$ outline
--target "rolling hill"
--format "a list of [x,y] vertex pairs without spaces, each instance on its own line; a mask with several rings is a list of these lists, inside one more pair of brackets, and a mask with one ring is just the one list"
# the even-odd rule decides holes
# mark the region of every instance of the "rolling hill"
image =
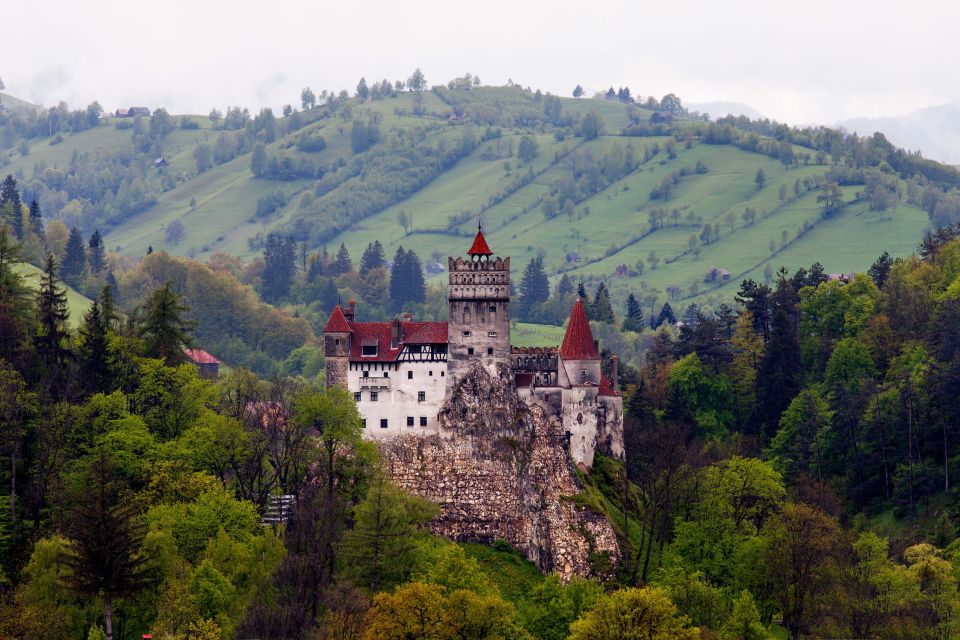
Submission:
[[[842,207],[825,217],[818,187],[833,167],[810,148],[792,144],[794,156],[805,159],[786,165],[770,155],[733,144],[707,144],[701,135],[685,135],[703,123],[678,117],[668,129],[650,126],[651,111],[606,100],[561,98],[551,116],[548,98],[512,87],[486,87],[467,92],[439,90],[422,94],[423,114],[414,116],[416,97],[410,93],[362,103],[355,100],[315,113],[305,125],[287,128],[290,118],[278,118],[277,137],[263,146],[266,153],[319,168],[316,175],[283,180],[255,178],[251,172],[252,148],[199,174],[193,157],[198,145],[212,145],[230,133],[214,128],[208,117],[192,116],[199,129],[173,129],[162,140],[163,167],[146,169],[144,182],[158,193],[155,203],[105,228],[108,249],[136,259],[151,247],[203,260],[220,251],[250,260],[260,254],[264,236],[272,232],[301,234],[314,249],[345,244],[356,262],[367,243],[381,240],[390,259],[399,246],[414,250],[428,263],[465,250],[479,215],[496,253],[513,256],[517,281],[526,261],[540,254],[554,281],[564,272],[592,284],[605,280],[619,303],[629,291],[645,291],[656,300],[732,296],[742,277],[762,278],[782,265],[792,270],[819,260],[828,272],[864,271],[883,250],[895,255],[911,254],[929,224],[926,212],[902,199],[883,212],[870,210],[859,183],[844,186]],[[30,140],[28,156],[13,151],[5,171],[17,172],[29,187],[37,166],[66,168],[78,158],[129,150],[132,133],[109,122],[53,143],[44,137]],[[410,182],[410,162],[403,154],[414,148],[421,157],[457,150],[454,160]],[[368,151],[353,152],[350,137],[355,122],[377,122],[381,140]],[[546,215],[543,209],[572,183],[583,184],[599,171],[601,176],[571,199],[572,208]],[[348,196],[362,199],[374,183],[390,184],[371,211],[354,215]],[[602,119],[602,130],[597,137],[580,135],[578,124],[591,111]],[[284,204],[271,214],[257,216],[258,199],[277,193]],[[521,139],[536,140],[537,154],[526,162],[517,158]],[[320,151],[300,151],[298,140],[322,137],[325,144]],[[167,242],[167,226],[178,221],[185,231],[179,242]],[[657,186],[675,176],[669,199],[653,197]],[[609,165],[632,157],[627,171],[611,171]],[[711,267],[731,275],[705,282]],[[405,230],[398,221],[401,213],[412,216],[411,228]],[[354,217],[344,222],[330,222],[337,211]],[[759,188],[755,178],[761,169],[766,179]],[[761,133],[756,140],[772,141]]]

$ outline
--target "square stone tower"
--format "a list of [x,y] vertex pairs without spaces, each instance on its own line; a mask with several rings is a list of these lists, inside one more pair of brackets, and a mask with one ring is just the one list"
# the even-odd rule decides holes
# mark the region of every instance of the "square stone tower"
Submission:
[[511,365],[509,304],[510,300],[510,259],[494,258],[478,224],[478,231],[467,258],[449,258],[448,315],[448,394],[461,376],[477,360],[487,366],[497,363],[507,366]]

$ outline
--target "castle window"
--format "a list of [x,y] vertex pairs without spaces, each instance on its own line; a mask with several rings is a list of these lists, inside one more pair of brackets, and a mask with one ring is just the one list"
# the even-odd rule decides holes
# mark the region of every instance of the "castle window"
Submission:
[[371,345],[362,345],[362,349],[361,354],[364,357],[373,357],[377,356],[378,350],[377,344],[373,344]]
[[389,373],[388,371],[384,371],[383,376],[385,378],[389,378]]
[[425,416],[421,416],[420,419],[420,426],[424,426],[423,427],[427,426],[427,419]]
[[497,337],[497,332],[493,331],[489,331],[491,332],[488,332],[488,337],[494,338]]
[[374,402],[378,401],[378,392],[374,391],[370,391],[370,402]]
[[491,314],[495,314],[497,309],[495,305],[491,305],[490,307],[489,305],[489,311]]
[[433,375],[433,371],[431,370],[429,370],[428,374],[431,378]]
[[408,416],[407,419],[407,426],[409,427],[413,427],[414,425],[414,417],[410,416]]
[[487,355],[493,355],[493,348],[487,348]]
[[408,379],[413,379],[413,372],[412,370],[407,372],[408,374]]
[[441,371],[441,377],[444,377],[445,376],[445,372],[443,371]]
[[361,392],[355,392],[354,394],[354,398],[355,402],[360,402],[362,398]]
[[340,346],[340,340],[341,339],[337,338],[335,340],[335,346],[338,347]]
[[361,419],[361,428],[366,428],[367,424],[367,423],[366,419]]
[[587,371],[585,370],[581,370],[580,375],[580,382],[584,384],[587,380]]
[[464,331],[463,334],[464,337],[469,337],[472,335],[470,331]]
[[380,420],[380,428],[384,429],[388,428],[388,420],[385,418]]
[[418,394],[418,402],[424,402],[425,400],[425,391],[419,391]]
[[474,355],[474,348],[471,347],[467,349],[467,354],[470,355]]
[[369,377],[369,372],[368,370],[364,370],[362,373],[362,377],[367,378]]

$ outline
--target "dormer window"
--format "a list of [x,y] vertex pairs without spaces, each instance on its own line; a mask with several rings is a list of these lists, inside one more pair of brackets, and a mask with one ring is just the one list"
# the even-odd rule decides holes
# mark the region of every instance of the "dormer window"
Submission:
[[369,341],[365,341],[361,346],[361,357],[376,357],[378,354],[378,342],[374,340]]

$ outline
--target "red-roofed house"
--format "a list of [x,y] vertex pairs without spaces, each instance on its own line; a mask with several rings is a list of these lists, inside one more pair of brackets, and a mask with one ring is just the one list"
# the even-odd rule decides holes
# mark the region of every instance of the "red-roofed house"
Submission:
[[456,381],[476,365],[511,373],[519,398],[548,408],[569,433],[569,453],[576,463],[591,465],[596,450],[615,457],[623,456],[622,407],[615,374],[612,381],[601,375],[601,358],[582,300],[575,301],[561,347],[510,347],[509,258],[495,258],[480,228],[466,258],[449,258],[448,321],[416,322],[408,315],[386,322],[358,322],[353,300],[345,307],[335,306],[324,328],[327,385],[345,387],[355,397],[367,438],[381,439],[407,434],[444,436],[444,427],[437,418]]
[[218,376],[220,361],[209,353],[202,349],[189,349],[185,348],[183,351],[187,359],[197,367],[201,378],[216,380]]

